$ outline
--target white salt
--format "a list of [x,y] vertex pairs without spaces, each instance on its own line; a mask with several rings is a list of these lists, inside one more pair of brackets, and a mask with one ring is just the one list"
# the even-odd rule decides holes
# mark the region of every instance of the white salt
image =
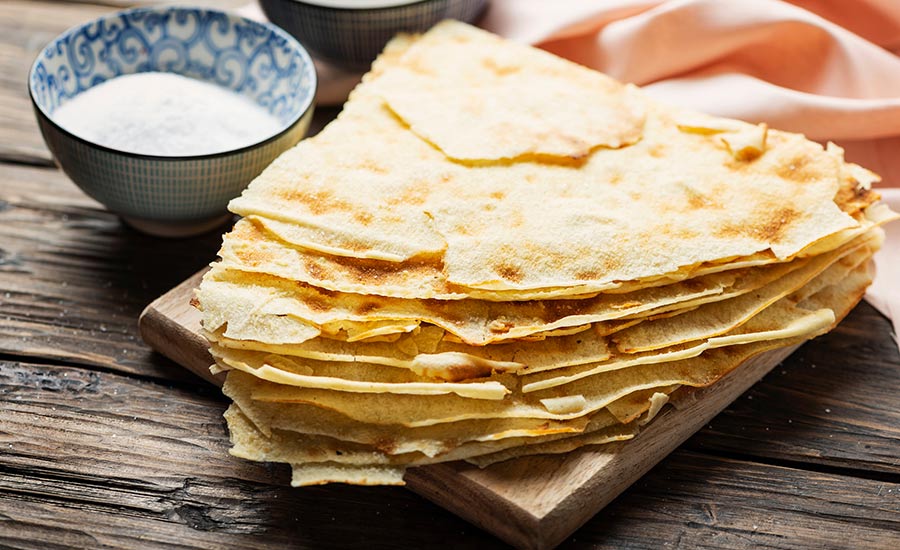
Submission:
[[267,139],[282,129],[282,123],[250,99],[223,87],[171,73],[148,72],[117,77],[82,92],[56,110],[52,117],[55,122],[73,134],[94,143],[118,150],[141,154],[163,156],[188,156],[218,153],[244,147]]

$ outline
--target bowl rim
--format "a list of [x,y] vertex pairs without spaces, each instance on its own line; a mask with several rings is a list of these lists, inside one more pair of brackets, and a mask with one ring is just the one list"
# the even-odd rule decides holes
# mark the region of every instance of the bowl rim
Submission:
[[[214,159],[241,154],[269,144],[279,139],[295,128],[313,109],[318,86],[318,76],[311,56],[296,38],[272,23],[250,19],[234,12],[212,8],[165,5],[163,6],[148,6],[119,10],[71,27],[59,34],[39,50],[28,72],[28,87],[29,98],[35,111],[58,132],[69,138],[98,150],[134,159],[161,161],[184,161]],[[187,10],[198,10],[210,13],[221,14],[231,19],[237,19],[248,23],[265,27],[269,31],[283,38],[293,46],[303,59],[309,69],[311,86],[303,104],[296,117],[291,120],[280,130],[267,138],[239,148],[199,155],[184,155],[174,156],[145,154],[122,150],[96,143],[75,134],[61,126],[35,100],[32,84],[32,77],[47,48],[55,44],[64,37],[98,22],[127,14],[144,12],[151,13],[162,13],[186,11]]]
[[[375,11],[396,10],[436,1],[438,0],[380,0],[384,5],[378,5],[355,7],[340,5],[332,5],[326,2],[330,0],[287,0],[290,2],[328,10],[333,10],[341,12],[358,12]],[[379,0],[372,0],[374,2],[379,2]],[[337,2],[342,0],[333,0]]]

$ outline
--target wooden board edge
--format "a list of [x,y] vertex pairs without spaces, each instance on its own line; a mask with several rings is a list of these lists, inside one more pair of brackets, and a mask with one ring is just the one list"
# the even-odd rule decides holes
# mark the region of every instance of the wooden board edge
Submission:
[[140,335],[144,342],[157,352],[165,356],[201,378],[219,387],[224,384],[225,377],[224,372],[214,376],[209,370],[209,366],[213,364],[213,360],[202,337],[181,323],[175,322],[172,313],[173,308],[185,310],[192,307],[189,302],[201,277],[208,270],[204,269],[187,279],[152,302],[143,310],[139,317],[138,323]]
[[509,500],[499,498],[483,486],[472,480],[460,475],[461,462],[437,464],[409,469],[403,477],[407,488],[421,496],[487,532],[511,544],[523,541],[533,534],[540,532],[540,519]]
[[[614,444],[601,452],[613,451],[617,455],[598,473],[537,521],[540,534],[532,539],[540,544],[526,548],[542,550],[556,547],[634,483],[697,432],[796,350],[801,344],[791,346],[768,351],[748,359],[736,369],[711,386],[704,388],[681,388],[678,396],[672,400],[672,405],[650,423],[632,440]],[[641,461],[635,462],[617,451],[627,447],[630,458],[636,455],[644,457]],[[596,494],[602,494],[603,498],[597,499]]]

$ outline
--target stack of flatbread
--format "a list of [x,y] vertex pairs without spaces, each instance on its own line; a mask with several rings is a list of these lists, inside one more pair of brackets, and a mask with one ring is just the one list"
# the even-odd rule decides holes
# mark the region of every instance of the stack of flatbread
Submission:
[[243,217],[225,237],[220,255],[196,294],[217,371],[228,371],[224,392],[234,401],[226,414],[236,457],[292,464],[294,485],[326,483],[401,484],[406,467],[463,459],[482,466],[528,454],[556,453],[633,437],[680,386],[708,386],[752,356],[808,339],[831,329],[859,300],[872,277],[869,260],[883,238],[878,226],[895,217],[870,189],[876,175],[844,160],[841,148],[809,142],[803,136],[662,106],[635,88],[559,58],[458,23],[445,22],[420,37],[399,37],[390,43],[332,125],[276,159],[229,208]]

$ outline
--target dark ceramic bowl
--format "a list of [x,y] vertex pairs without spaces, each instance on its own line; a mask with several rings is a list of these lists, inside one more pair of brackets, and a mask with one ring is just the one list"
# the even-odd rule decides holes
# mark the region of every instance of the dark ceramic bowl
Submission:
[[481,15],[487,4],[487,0],[260,0],[261,6],[269,20],[285,29],[295,37],[317,58],[349,70],[366,70],[392,37],[401,32],[414,33],[423,32],[444,19],[455,19],[471,23]]

